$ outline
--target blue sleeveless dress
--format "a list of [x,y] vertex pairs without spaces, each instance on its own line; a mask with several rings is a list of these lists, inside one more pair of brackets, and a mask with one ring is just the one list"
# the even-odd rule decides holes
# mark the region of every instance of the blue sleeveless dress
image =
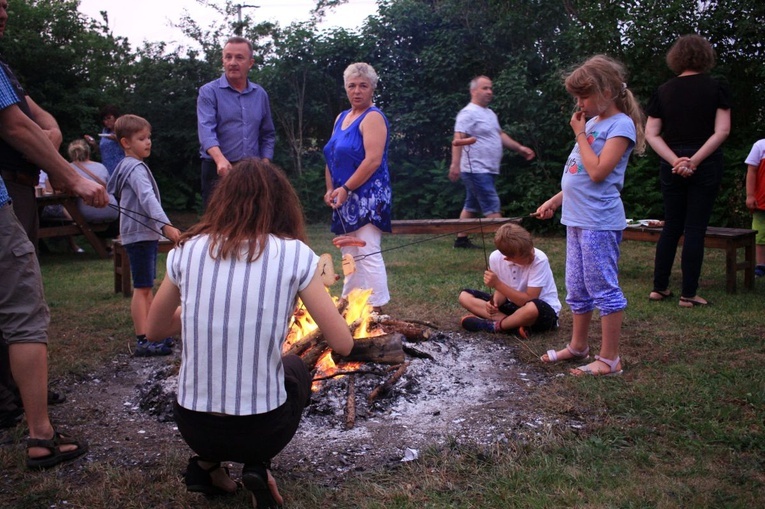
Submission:
[[[342,234],[352,232],[370,223],[385,232],[391,232],[391,211],[392,195],[387,160],[389,137],[388,131],[381,164],[365,183],[353,191],[348,200],[338,209],[333,212],[331,230],[334,234]],[[387,117],[376,107],[372,106],[358,118],[345,131],[341,127],[344,119],[352,110],[347,110],[341,113],[334,127],[332,136],[325,146],[323,151],[330,173],[333,187],[337,188],[343,185],[357,169],[365,157],[363,138],[358,127],[369,112],[376,111],[382,115],[388,128]]]

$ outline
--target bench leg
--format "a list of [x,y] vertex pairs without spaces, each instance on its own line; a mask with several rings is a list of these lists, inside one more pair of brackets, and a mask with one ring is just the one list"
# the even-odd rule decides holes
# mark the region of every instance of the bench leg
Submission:
[[732,245],[728,245],[725,249],[726,255],[726,293],[736,293],[737,265],[737,251],[736,247]]
[[744,270],[744,283],[747,290],[754,290],[755,278],[756,254],[756,243],[748,243],[744,246],[745,254],[745,262],[746,266]]
[[118,293],[122,292],[125,297],[130,297],[132,294],[132,284],[130,270],[129,260],[122,244],[115,242],[113,245],[114,271],[114,292]]

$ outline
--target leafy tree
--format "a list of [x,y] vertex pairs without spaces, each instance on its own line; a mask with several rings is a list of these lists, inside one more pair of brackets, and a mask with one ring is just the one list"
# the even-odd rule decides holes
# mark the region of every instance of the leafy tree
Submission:
[[133,60],[127,40],[109,34],[107,26],[84,16],[77,11],[78,2],[74,0],[15,0],[9,3],[9,19],[4,37],[0,42],[3,53],[30,95],[57,119],[66,142],[95,130],[99,106],[112,101],[126,84],[127,69]]

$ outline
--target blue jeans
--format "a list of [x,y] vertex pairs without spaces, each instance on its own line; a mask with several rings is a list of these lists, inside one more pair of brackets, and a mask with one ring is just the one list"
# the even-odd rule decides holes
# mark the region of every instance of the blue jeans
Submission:
[[500,200],[496,191],[495,182],[497,175],[486,173],[477,173],[461,172],[461,178],[466,189],[466,197],[463,209],[469,212],[475,214],[480,212],[485,216],[496,213],[500,213]]
[[[682,281],[681,296],[690,297],[696,296],[704,253],[704,238],[715,200],[719,190],[723,171],[723,155],[721,150],[717,150],[699,165],[693,176],[686,178],[673,174],[670,164],[662,160],[660,164],[660,178],[665,214],[665,223],[656,248],[653,290],[664,291],[668,289],[670,276],[680,237],[684,235],[684,241],[681,257]],[[689,146],[671,147],[678,157],[691,157],[700,147]]]

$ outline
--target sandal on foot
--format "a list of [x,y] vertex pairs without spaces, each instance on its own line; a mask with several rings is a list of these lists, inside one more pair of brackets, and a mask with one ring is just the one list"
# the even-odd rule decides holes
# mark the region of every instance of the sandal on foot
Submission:
[[573,356],[566,359],[562,359],[558,358],[557,351],[551,349],[546,352],[548,359],[547,361],[544,360],[544,356],[540,357],[540,360],[545,363],[553,363],[566,360],[574,360],[579,361],[584,360],[589,358],[589,345],[584,350],[580,351],[575,349],[571,347],[570,343],[564,348]]
[[698,306],[702,307],[711,305],[711,302],[705,301],[697,300],[697,298],[690,298],[681,296],[679,300],[679,306],[687,308],[690,308]]
[[[571,374],[575,376],[587,375],[598,376],[618,376],[623,374],[623,369],[616,369],[620,362],[620,357],[618,356],[613,360],[604,358],[598,355],[595,355],[595,360],[603,362],[609,367],[609,371],[605,372],[601,371],[595,371],[588,365],[581,366],[571,370]],[[574,372],[579,370],[579,374]]]
[[[44,439],[28,438],[26,442],[27,450],[34,447],[38,447],[48,449],[50,453],[44,456],[35,458],[27,457],[26,466],[30,469],[40,469],[52,467],[60,463],[74,459],[84,454],[88,451],[88,444],[83,440],[78,440],[61,434],[54,430],[54,436],[50,439]],[[74,445],[78,448],[70,451],[61,451],[61,446]]]
[[242,472],[242,481],[244,485],[252,494],[255,499],[258,509],[277,509],[282,506],[278,505],[271,492],[268,485],[268,476],[266,467],[263,465],[245,465]]
[[658,302],[659,301],[663,301],[672,297],[673,293],[667,290],[663,291],[653,290],[649,295],[649,300]]
[[221,466],[220,463],[215,463],[211,468],[205,468],[199,465],[200,457],[195,455],[189,459],[187,469],[184,475],[184,480],[186,485],[187,491],[192,492],[201,493],[207,496],[229,495],[236,493],[238,488],[231,492],[213,484],[211,473],[220,468],[224,470],[228,476],[229,469]]
[[172,348],[168,346],[165,342],[154,342],[147,340],[137,341],[135,351],[133,355],[136,357],[143,357],[160,356],[171,355],[173,352]]

